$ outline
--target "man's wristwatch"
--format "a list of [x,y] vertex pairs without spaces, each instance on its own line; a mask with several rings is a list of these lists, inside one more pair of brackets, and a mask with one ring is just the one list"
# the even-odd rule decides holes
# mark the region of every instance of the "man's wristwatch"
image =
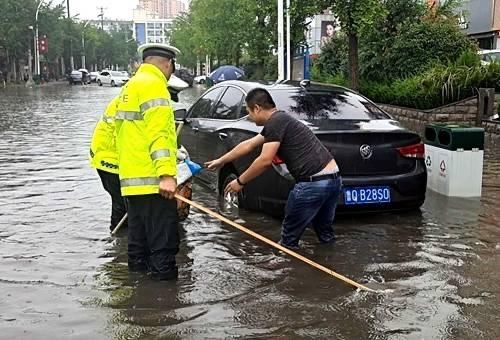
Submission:
[[236,179],[237,183],[241,186],[245,186],[244,185],[240,180],[238,176]]

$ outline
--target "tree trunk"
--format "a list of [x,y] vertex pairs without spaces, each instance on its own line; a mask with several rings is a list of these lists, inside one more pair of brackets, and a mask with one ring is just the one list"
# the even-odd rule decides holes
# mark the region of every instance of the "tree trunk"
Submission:
[[358,50],[358,38],[357,33],[348,33],[349,55],[349,72],[351,88],[352,90],[357,91],[359,90],[359,73]]
[[18,80],[17,72],[16,59],[17,58],[13,57],[9,60],[11,60],[11,67],[12,77],[14,80],[14,82],[17,82]]

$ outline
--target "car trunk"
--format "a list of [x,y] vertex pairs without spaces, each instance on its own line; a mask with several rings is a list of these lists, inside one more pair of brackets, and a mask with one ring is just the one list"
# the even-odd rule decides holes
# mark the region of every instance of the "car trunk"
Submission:
[[[380,176],[404,174],[410,172],[415,169],[417,157],[405,155],[399,148],[418,145],[421,141],[419,136],[413,133],[402,130],[389,132],[385,131],[362,131],[355,131],[316,132],[316,135],[330,151],[339,165],[341,172],[343,176]],[[365,151],[363,156],[361,149],[364,145]]]

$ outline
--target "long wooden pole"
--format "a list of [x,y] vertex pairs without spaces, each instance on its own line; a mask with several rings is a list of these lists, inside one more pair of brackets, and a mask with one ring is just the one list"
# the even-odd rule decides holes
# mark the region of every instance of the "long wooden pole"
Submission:
[[269,245],[280,250],[297,259],[338,279],[359,289],[371,292],[375,292],[376,291],[352,280],[303,256],[261,235],[235,222],[230,220],[223,216],[188,199],[176,193],[175,198],[186,203],[199,210],[226,223],[251,236],[256,238]]

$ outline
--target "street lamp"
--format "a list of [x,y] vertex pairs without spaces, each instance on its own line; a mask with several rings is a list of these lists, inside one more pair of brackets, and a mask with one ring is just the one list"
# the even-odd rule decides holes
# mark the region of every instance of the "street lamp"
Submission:
[[82,68],[86,69],[86,64],[85,47],[85,40],[84,35],[86,26],[89,24],[90,20],[87,20],[83,27],[82,32],[82,57],[81,55]]
[[37,7],[35,17],[35,68],[35,75],[39,76],[40,72],[40,63],[39,46],[39,42],[38,21],[38,17],[39,11],[44,0],[40,0]]

